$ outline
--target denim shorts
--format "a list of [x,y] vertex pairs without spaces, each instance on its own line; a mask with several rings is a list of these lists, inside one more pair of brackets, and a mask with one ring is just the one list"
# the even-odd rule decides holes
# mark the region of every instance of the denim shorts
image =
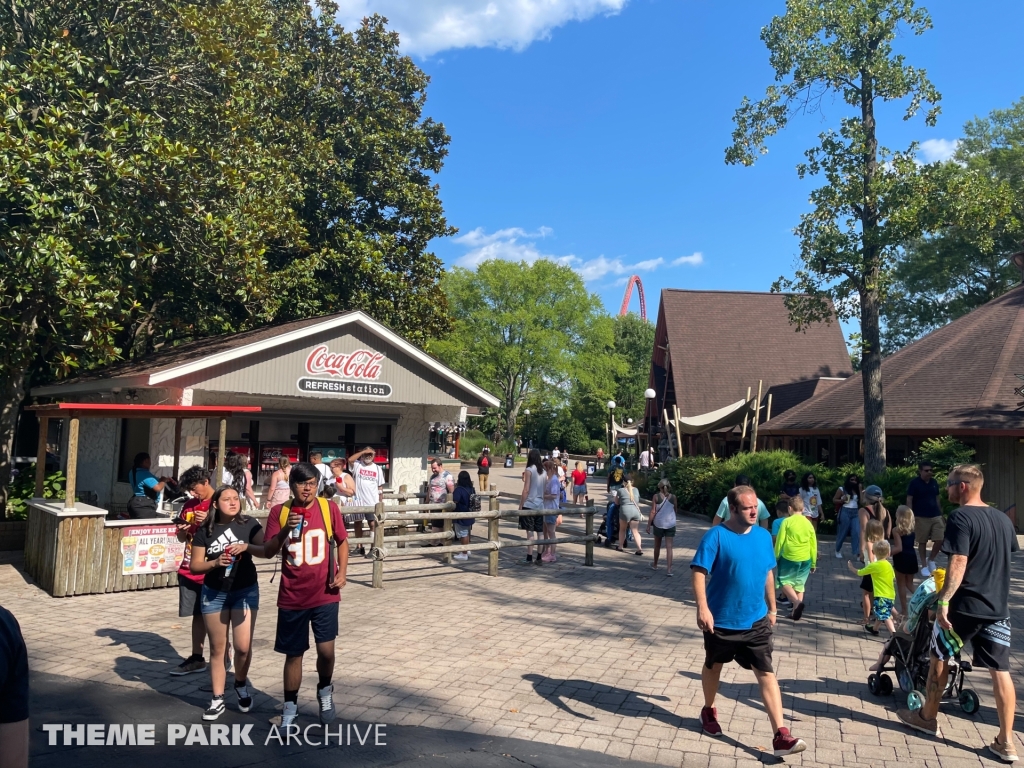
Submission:
[[453,525],[453,531],[456,538],[459,539],[471,536],[472,527],[468,526],[464,527],[456,522]]
[[544,523],[548,525],[556,525],[559,514],[554,515],[544,515]]
[[202,590],[201,605],[201,610],[204,615],[213,614],[234,610],[255,611],[259,609],[259,585],[254,583],[251,587],[229,592],[214,590],[204,585]]

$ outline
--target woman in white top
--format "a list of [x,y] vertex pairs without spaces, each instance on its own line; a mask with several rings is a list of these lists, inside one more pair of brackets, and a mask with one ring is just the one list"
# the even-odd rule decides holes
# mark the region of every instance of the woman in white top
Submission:
[[290,488],[288,482],[291,466],[288,456],[281,456],[278,461],[278,469],[273,472],[268,482],[265,507],[269,510],[278,505],[286,502],[290,497]]
[[[546,475],[543,479],[544,484],[543,499],[543,507],[545,511],[543,518],[543,535],[545,539],[554,539],[557,534],[558,511],[560,508],[561,484],[558,471],[561,466],[554,461],[549,459],[543,464]],[[552,563],[557,561],[556,544],[544,545],[544,552],[541,556],[542,562],[548,562]]]
[[[538,515],[520,515],[518,527],[526,532],[527,540],[531,541],[535,538],[539,539],[543,532],[543,467],[539,449],[530,449],[528,456],[526,469],[523,473],[524,485],[520,502],[520,509],[538,511]],[[538,550],[534,560],[534,544],[528,544],[526,562],[541,565],[541,554]]]
[[863,562],[861,554],[858,550],[860,542],[859,500],[863,493],[863,488],[856,473],[852,473],[847,476],[845,484],[838,489],[833,500],[837,508],[837,529],[835,545],[835,557],[842,558],[842,545],[848,534],[851,538],[851,548],[852,556]]
[[672,577],[673,549],[673,542],[676,531],[676,497],[671,492],[670,482],[666,479],[661,479],[658,484],[647,526],[647,532],[651,534],[653,527],[654,547],[654,556],[652,569],[657,570],[662,538],[665,542],[666,560],[666,576]]
[[808,472],[803,477],[800,484],[800,489],[799,493],[804,505],[804,515],[812,524],[816,533],[822,512],[822,506],[823,502],[821,492],[817,485],[814,473]]

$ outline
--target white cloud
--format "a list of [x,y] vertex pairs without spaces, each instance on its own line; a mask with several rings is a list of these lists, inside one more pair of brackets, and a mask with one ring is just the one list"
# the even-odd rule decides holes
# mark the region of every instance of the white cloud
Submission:
[[552,30],[571,21],[583,21],[598,15],[614,15],[624,8],[629,0],[340,0],[337,18],[348,30],[358,27],[362,18],[373,13],[379,13],[388,18],[390,26],[399,32],[403,51],[412,54],[428,56],[447,49],[471,47],[492,47],[522,50],[535,40],[548,38]]
[[920,143],[919,152],[923,159],[926,163],[941,162],[947,161],[953,156],[957,149],[959,142],[958,140],[937,139],[929,139]]
[[628,276],[638,272],[655,270],[665,265],[665,260],[659,257],[630,264],[619,258],[608,258],[602,255],[592,259],[585,260],[573,254],[557,255],[542,252],[534,241],[550,236],[553,231],[547,227],[541,227],[533,232],[516,227],[497,230],[492,233],[485,232],[483,228],[477,228],[455,238],[453,242],[470,249],[455,261],[458,266],[474,268],[484,261],[496,258],[531,263],[543,258],[570,267],[579,273],[587,283],[611,276]]
[[686,265],[697,266],[703,264],[703,256],[701,252],[695,252],[693,254],[679,257],[671,262],[672,266],[681,266]]

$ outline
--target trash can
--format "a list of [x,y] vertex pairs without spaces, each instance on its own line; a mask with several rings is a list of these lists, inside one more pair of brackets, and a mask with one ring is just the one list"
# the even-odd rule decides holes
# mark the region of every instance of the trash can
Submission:
[[514,468],[514,457],[512,453],[507,453],[505,457],[504,466],[506,468]]
[[597,467],[596,462],[587,462],[587,474],[591,476],[596,473]]

